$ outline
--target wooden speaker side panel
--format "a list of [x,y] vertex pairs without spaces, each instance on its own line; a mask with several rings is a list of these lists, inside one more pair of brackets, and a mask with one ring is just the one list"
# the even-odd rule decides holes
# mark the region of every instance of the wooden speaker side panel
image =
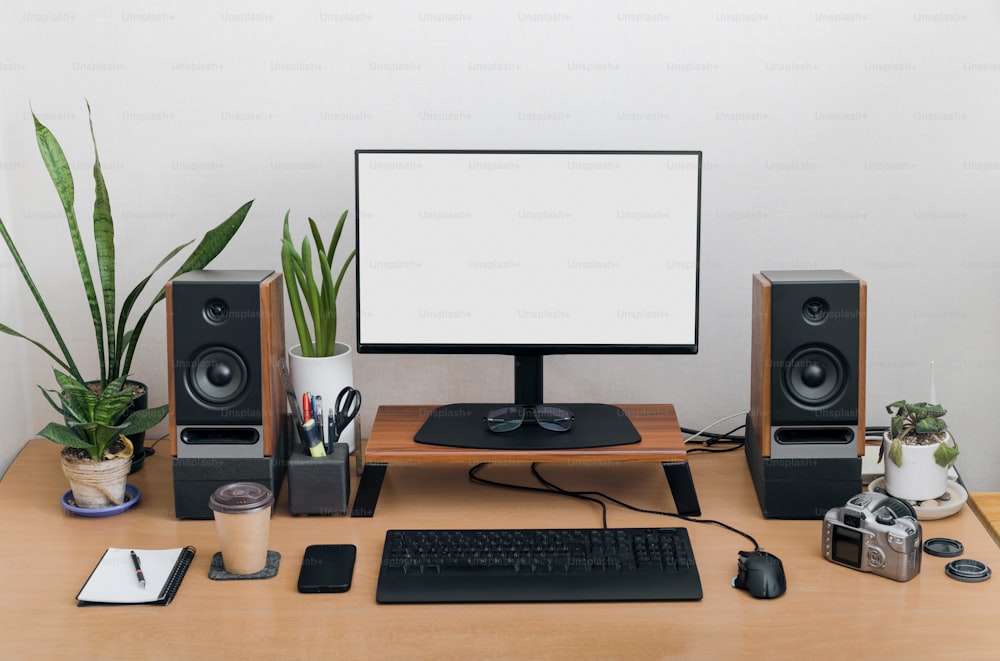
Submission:
[[859,332],[858,385],[858,455],[862,457],[865,453],[866,439],[865,431],[866,427],[866,333],[867,287],[866,281],[860,280],[858,320]]
[[278,365],[285,352],[283,291],[283,277],[281,273],[275,272],[261,283],[261,323],[262,397],[262,420],[264,432],[264,454],[269,457],[274,454],[284,418],[283,413],[286,409],[286,399]]
[[771,291],[771,282],[760,273],[753,275],[752,310],[752,332],[750,417],[753,429],[757,435],[762,456],[770,458],[771,396]]
[[168,416],[169,434],[169,442],[171,455],[176,457],[178,448],[176,410],[177,412],[177,404],[175,400],[175,367],[173,317],[173,281],[168,281],[165,286],[166,299],[166,337],[168,369],[168,396],[169,412]]

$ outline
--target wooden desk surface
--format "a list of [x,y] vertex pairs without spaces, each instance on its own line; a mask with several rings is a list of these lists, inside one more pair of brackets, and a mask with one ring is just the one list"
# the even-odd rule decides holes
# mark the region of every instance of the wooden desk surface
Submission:
[[[776,600],[760,601],[730,587],[739,548],[749,548],[744,539],[718,527],[688,523],[704,589],[703,601],[678,603],[459,605],[377,605],[373,599],[385,529],[400,527],[599,527],[601,519],[597,506],[573,499],[481,486],[468,482],[465,465],[395,466],[387,475],[376,518],[291,517],[283,491],[271,527],[271,548],[282,553],[279,575],[271,580],[218,582],[207,579],[209,562],[218,545],[213,521],[178,521],[174,516],[169,453],[164,442],[131,481],[142,490],[142,500],[126,514],[103,519],[84,519],[63,512],[57,501],[66,489],[54,443],[29,441],[0,482],[0,659],[186,659],[209,658],[281,659],[558,658],[795,658],[863,653],[886,658],[996,658],[1000,649],[1000,629],[995,625],[1000,601],[1000,576],[979,584],[960,583],[944,576],[946,560],[925,555],[921,574],[906,584],[834,565],[820,556],[820,521],[765,520],[760,515],[743,454],[692,455],[690,463],[706,517],[731,523],[755,536],[764,548],[784,560],[789,592]],[[198,554],[172,605],[77,608],[74,597],[107,546],[153,548],[196,545]],[[673,506],[658,464],[542,465],[543,476],[568,489],[599,489],[638,506],[667,509]],[[314,543],[354,543],[359,548],[353,588],[346,594],[298,594],[295,583],[305,547]],[[968,507],[952,517],[923,523],[924,537],[948,536],[963,541],[966,557],[981,560],[1000,572],[1000,550]],[[674,525],[673,519],[612,507],[609,511],[609,526]],[[498,465],[482,473],[495,479],[532,483],[526,466]]]

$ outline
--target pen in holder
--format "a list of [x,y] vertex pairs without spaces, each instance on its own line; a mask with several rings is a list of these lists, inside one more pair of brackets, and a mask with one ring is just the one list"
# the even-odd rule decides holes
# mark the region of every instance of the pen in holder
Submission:
[[[288,473],[289,504],[290,512],[294,515],[345,515],[348,510],[350,487],[349,453],[347,443],[334,443],[329,453],[321,456],[313,456],[306,452],[301,443],[296,443],[289,458]],[[322,441],[318,445],[322,449]]]

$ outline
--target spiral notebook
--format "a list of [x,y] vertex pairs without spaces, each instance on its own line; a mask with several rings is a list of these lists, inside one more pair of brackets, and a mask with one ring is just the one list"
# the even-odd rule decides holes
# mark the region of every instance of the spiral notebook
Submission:
[[[175,596],[195,554],[195,547],[188,546],[183,548],[161,549],[130,549],[108,548],[76,597],[79,606],[102,605],[129,605],[134,604],[167,605]],[[141,585],[132,556],[133,551],[138,558],[146,586]]]

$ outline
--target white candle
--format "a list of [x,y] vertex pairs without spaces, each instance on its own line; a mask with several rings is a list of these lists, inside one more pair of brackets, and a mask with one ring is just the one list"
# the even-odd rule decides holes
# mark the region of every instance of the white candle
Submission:
[[937,404],[935,381],[934,376],[934,361],[930,361],[930,395],[929,404]]

